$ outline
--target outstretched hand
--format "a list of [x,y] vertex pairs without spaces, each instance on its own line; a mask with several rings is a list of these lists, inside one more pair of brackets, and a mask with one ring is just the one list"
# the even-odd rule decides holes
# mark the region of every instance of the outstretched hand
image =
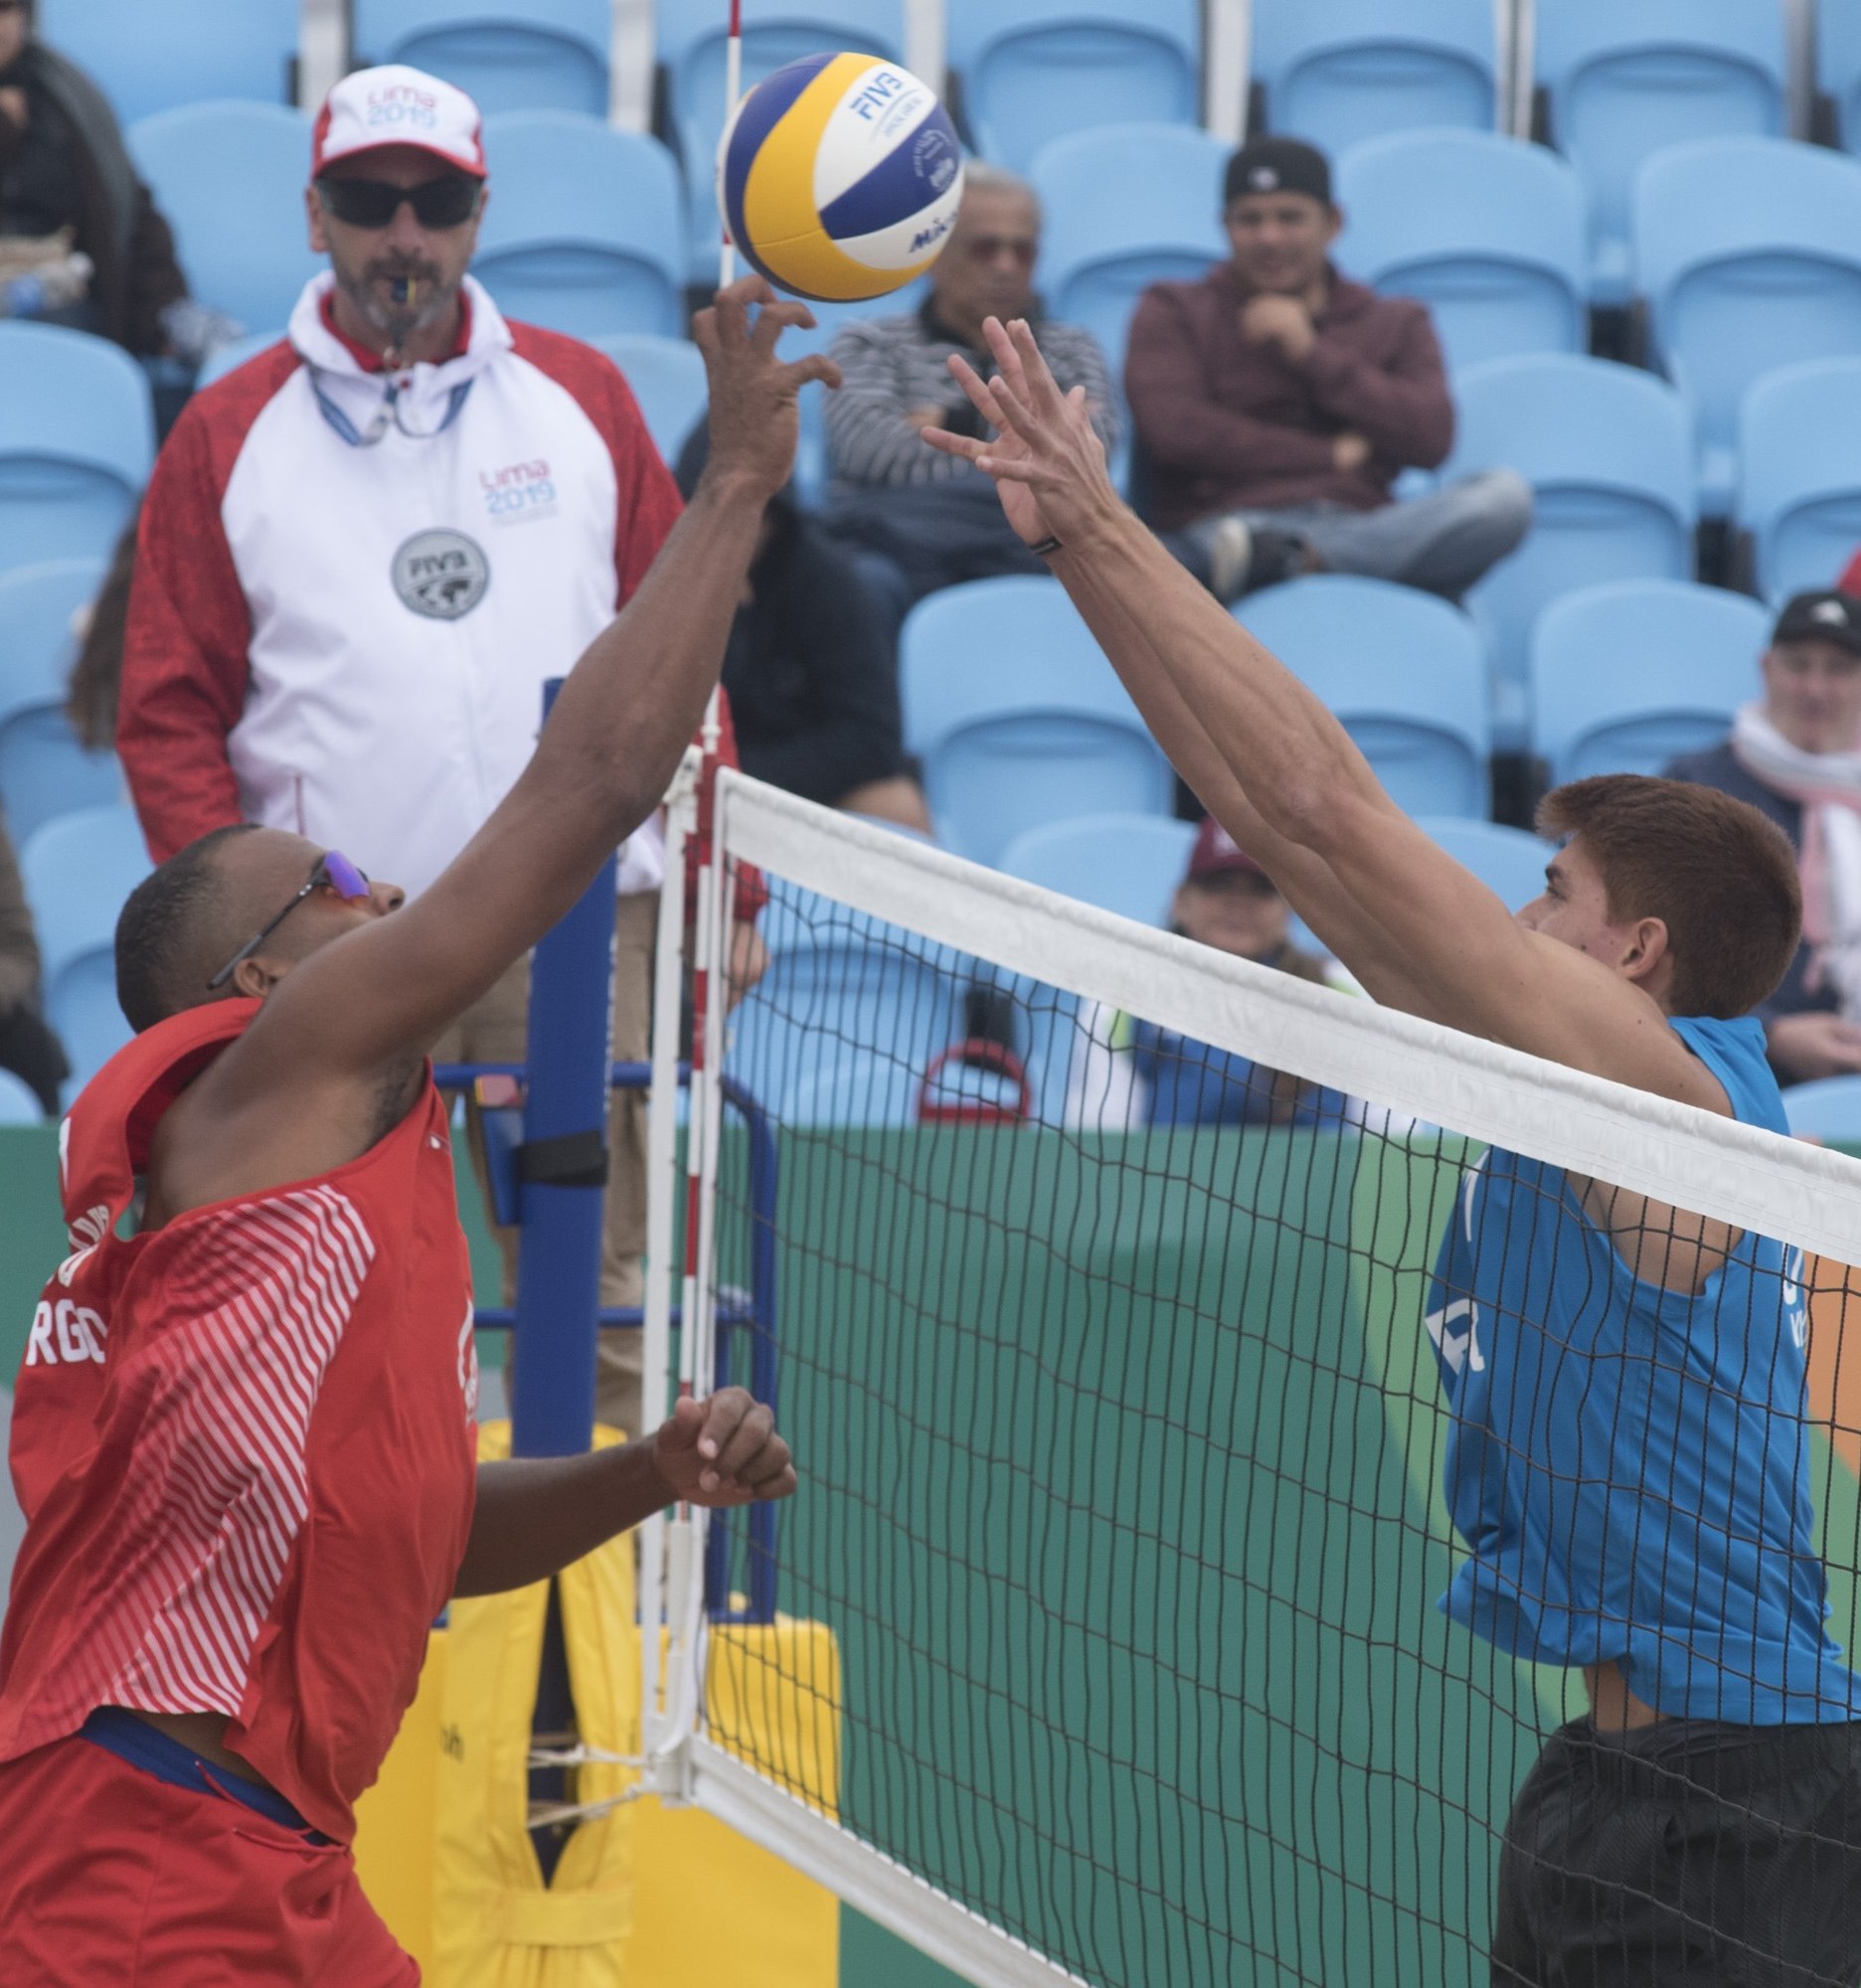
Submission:
[[798,432],[797,396],[802,387],[817,380],[832,388],[840,385],[840,369],[819,353],[786,363],[775,358],[776,341],[784,327],[813,328],[816,320],[805,304],[779,299],[764,278],[751,274],[719,291],[713,304],[695,314],[691,333],[706,362],[709,386],[710,471],[749,474],[770,497],[783,486],[791,473]]
[[732,1387],[703,1400],[681,1399],[654,1437],[653,1463],[674,1499],[712,1508],[727,1508],[792,1496],[798,1484],[788,1443],[775,1431],[772,1409],[755,1401],[745,1389]]
[[983,417],[999,432],[987,441],[933,427],[923,430],[926,442],[945,453],[961,457],[992,476],[1011,527],[1031,546],[1055,537],[1064,545],[1079,543],[1096,524],[1122,508],[1106,471],[1104,448],[1093,427],[1083,387],[1063,395],[1023,318],[1005,326],[992,316],[983,327],[998,372],[986,383],[960,355],[951,355],[949,370]]

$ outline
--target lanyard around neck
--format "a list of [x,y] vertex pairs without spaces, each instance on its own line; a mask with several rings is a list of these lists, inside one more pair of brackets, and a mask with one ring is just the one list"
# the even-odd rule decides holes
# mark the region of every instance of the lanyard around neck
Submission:
[[469,378],[451,388],[443,415],[432,429],[410,428],[403,415],[401,384],[393,379],[388,382],[381,406],[367,428],[361,430],[323,388],[319,367],[307,362],[313,395],[325,422],[350,446],[371,447],[383,441],[393,427],[412,440],[431,440],[443,432],[458,416],[475,381]]

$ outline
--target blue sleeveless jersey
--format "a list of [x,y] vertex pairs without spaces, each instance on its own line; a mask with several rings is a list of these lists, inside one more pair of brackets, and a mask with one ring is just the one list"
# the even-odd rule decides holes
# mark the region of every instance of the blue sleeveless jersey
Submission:
[[[1494,1148],[1465,1172],[1438,1256],[1427,1314],[1452,1415],[1443,1483],[1452,1523],[1471,1551],[1439,1604],[1451,1618],[1520,1658],[1571,1667],[1617,1660],[1633,1695],[1666,1715],[1764,1726],[1861,1718],[1861,1684],[1825,1630],[1826,1583],[1815,1538],[1806,1411],[1806,1312],[1798,1252],[1748,1233],[1697,1294],[1639,1281],[1585,1211],[1561,1170]],[[1781,1132],[1786,1124],[1757,1020],[1676,1019],[1671,1026],[1722,1083],[1738,1119]]]

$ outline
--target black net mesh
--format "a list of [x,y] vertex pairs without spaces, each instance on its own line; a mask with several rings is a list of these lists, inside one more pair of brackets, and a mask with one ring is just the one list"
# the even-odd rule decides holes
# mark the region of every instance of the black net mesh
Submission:
[[[1852,1982],[1861,1976],[1861,1753],[1842,1654],[1855,1646],[1860,1379],[1839,1360],[1850,1270],[1564,1175],[954,952],[770,877],[769,970],[733,1015],[727,1069],[740,1101],[717,1168],[726,1368],[774,1381],[804,1489],[761,1534],[740,1514],[713,1536],[711,1737],[949,1897],[1091,1983]],[[1590,1663],[1607,1721],[1587,1723]]]

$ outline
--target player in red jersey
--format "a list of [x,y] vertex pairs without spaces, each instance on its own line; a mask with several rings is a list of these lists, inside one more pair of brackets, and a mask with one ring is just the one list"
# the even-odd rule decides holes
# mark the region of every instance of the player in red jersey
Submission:
[[474,1466],[471,1298],[453,1195],[446,1112],[431,1083],[427,1046],[571,907],[607,855],[656,807],[715,683],[764,506],[791,468],[799,386],[835,375],[824,359],[777,360],[778,329],[812,320],[753,278],[726,290],[694,326],[711,375],[711,468],[638,591],[575,667],[524,776],[458,859],[415,902],[296,835],[262,827],[219,830],[165,864],[133,894],[117,930],[119,996],[138,1035],[85,1092],[64,1128],[61,1175],[73,1246],[39,1304],[16,1392],[12,1465],[27,1526],[0,1647],[0,1979],[10,1988],[199,1988],[319,1983],[404,1988],[419,1976],[360,1893],[348,1847],[355,1799],[374,1779],[418,1680],[427,1624],[448,1598],[534,1583],[676,1499],[723,1507],[791,1493],[796,1473],[767,1409],[737,1389],[679,1408],[654,1436],[594,1455]]

